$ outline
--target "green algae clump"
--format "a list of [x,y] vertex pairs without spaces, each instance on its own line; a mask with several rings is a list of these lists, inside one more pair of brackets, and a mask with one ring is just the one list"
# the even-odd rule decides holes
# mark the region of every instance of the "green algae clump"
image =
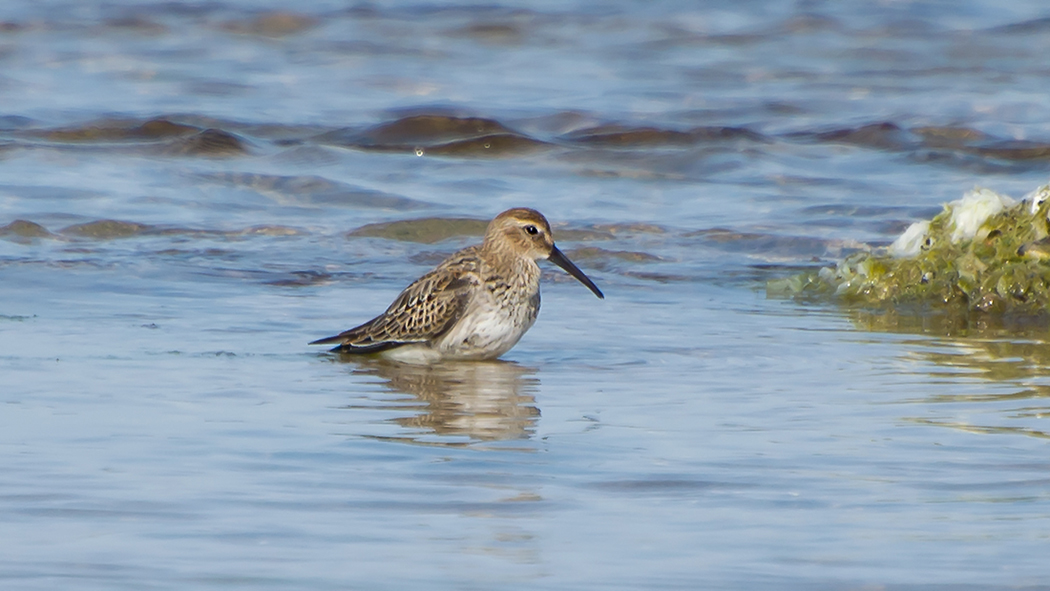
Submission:
[[767,294],[800,297],[823,297],[861,306],[942,308],[963,313],[980,312],[999,314],[1044,316],[1050,313],[1050,184],[1031,193],[1019,202],[986,189],[974,189],[961,199],[947,204],[942,212],[931,220],[914,223],[888,248],[852,254],[836,265],[767,282]]

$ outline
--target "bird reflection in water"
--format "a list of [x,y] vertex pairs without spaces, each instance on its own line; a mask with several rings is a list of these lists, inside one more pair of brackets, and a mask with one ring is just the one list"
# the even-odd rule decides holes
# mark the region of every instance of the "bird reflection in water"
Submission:
[[418,444],[444,446],[465,446],[471,443],[530,439],[541,411],[535,406],[534,394],[539,384],[535,369],[504,361],[448,362],[432,365],[416,365],[342,355],[346,361],[356,365],[355,374],[375,376],[385,380],[384,387],[393,392],[411,395],[418,404],[399,401],[393,404],[369,407],[402,412],[417,411],[409,416],[402,416],[390,420],[413,432],[402,436],[377,438]]

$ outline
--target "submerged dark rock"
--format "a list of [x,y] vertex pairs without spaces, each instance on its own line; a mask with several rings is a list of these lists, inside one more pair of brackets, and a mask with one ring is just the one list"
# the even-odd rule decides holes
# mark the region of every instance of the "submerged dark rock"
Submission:
[[384,149],[408,149],[437,145],[453,141],[475,138],[497,134],[513,134],[514,132],[499,122],[491,119],[472,117],[466,118],[443,115],[414,115],[372,127],[363,131],[339,130],[320,136],[317,140],[361,148]]
[[358,228],[348,233],[347,237],[377,237],[410,242],[427,243],[436,243],[453,237],[466,236],[483,236],[488,224],[487,220],[464,218],[432,218],[427,218],[370,224]]
[[855,128],[840,129],[816,134],[814,137],[819,141],[852,144],[870,148],[890,150],[901,150],[906,148],[913,147],[917,144],[916,139],[910,132],[903,129],[891,122],[879,122]]
[[451,142],[417,150],[417,156],[430,155],[467,157],[471,156],[496,157],[526,154],[551,147],[548,143],[532,139],[524,136],[508,134],[498,134]]
[[385,209],[410,210],[430,207],[427,203],[388,193],[353,186],[314,175],[289,176],[248,173],[216,173],[200,176],[235,188],[250,190],[284,202],[317,205],[334,205],[352,207],[367,207]]
[[35,238],[50,238],[55,236],[43,226],[37,223],[25,220],[18,219],[4,226],[0,226],[0,237],[10,238],[19,241],[23,241]]
[[169,154],[191,156],[226,157],[244,155],[248,152],[245,142],[239,137],[231,133],[218,129],[210,128],[189,137],[178,140],[167,147],[164,151]]
[[320,22],[317,18],[304,14],[282,11],[273,11],[263,13],[251,18],[230,20],[225,22],[221,25],[222,29],[232,33],[276,38],[299,34],[317,26]]
[[60,234],[86,238],[105,239],[125,238],[141,234],[151,230],[153,226],[131,222],[106,219],[72,225],[60,230]]
[[683,131],[646,127],[629,127],[617,125],[605,125],[574,131],[561,137],[564,141],[592,146],[633,148],[631,147],[686,146],[704,142],[734,140],[765,141],[766,137],[745,128],[717,126],[705,127],[698,127]]
[[201,131],[198,127],[176,123],[164,118],[157,118],[140,123],[129,120],[102,120],[92,124],[33,132],[32,135],[51,141],[76,143],[83,142],[152,140],[186,136]]

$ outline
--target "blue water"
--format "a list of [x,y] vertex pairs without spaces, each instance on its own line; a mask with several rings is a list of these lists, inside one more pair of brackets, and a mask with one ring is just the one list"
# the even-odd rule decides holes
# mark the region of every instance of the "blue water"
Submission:
[[[684,9],[680,3],[310,3],[299,6],[225,0],[206,4],[154,3],[8,2],[0,10],[0,587],[14,589],[1004,589],[1048,587],[1050,547],[1050,348],[1045,327],[947,326],[936,318],[870,314],[829,303],[766,298],[765,281],[882,243],[978,184],[1017,198],[1047,181],[1049,9],[1040,2],[884,3],[711,2]],[[499,362],[416,368],[339,360],[305,344],[379,314],[407,283],[477,236],[456,234],[434,243],[348,233],[367,224],[431,217],[488,219],[509,206],[534,206],[550,218],[558,244],[607,294],[601,301],[554,266],[545,266],[542,312],[532,331]],[[507,134],[384,135],[381,124],[411,125],[418,114],[448,123],[475,116]],[[225,152],[186,146],[202,129],[219,129],[239,147]],[[149,137],[138,128],[153,118],[185,125],[189,131]],[[12,230],[15,219],[36,223],[36,234]],[[122,220],[117,230],[77,225]]]

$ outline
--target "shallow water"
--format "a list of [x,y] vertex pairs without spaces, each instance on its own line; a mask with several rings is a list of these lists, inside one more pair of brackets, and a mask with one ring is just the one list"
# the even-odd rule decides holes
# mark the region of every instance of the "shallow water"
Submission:
[[[225,0],[208,4],[8,2],[0,13],[0,586],[21,589],[405,589],[649,589],[1045,588],[1050,577],[1049,343],[1046,327],[878,313],[765,297],[764,281],[891,239],[977,184],[1018,197],[1044,183],[1050,170],[1047,55],[1050,12],[1039,2],[877,3],[714,2],[689,10],[676,3],[415,3],[285,5]],[[559,245],[608,295],[602,302],[558,269],[544,267],[544,307],[534,328],[501,362],[414,368],[341,360],[304,344],[368,319],[444,255],[476,240],[487,219],[510,206],[534,206],[551,218]]]

